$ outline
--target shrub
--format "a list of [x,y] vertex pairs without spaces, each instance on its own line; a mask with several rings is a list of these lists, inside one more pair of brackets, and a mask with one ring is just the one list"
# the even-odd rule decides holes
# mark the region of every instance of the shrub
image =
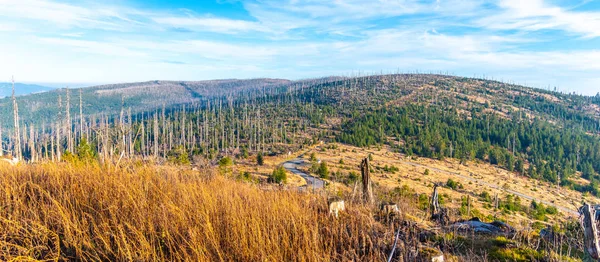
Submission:
[[96,160],[97,155],[93,148],[92,147],[87,141],[85,138],[82,138],[77,148],[77,156],[79,160],[83,162],[88,163],[92,162]]
[[252,180],[250,172],[246,171],[245,171],[241,174],[240,178],[245,181],[249,181]]
[[356,182],[359,178],[359,177],[357,173],[352,171],[353,172],[349,172],[347,182],[347,184],[352,184]]
[[262,151],[261,153],[260,151],[257,155],[257,164],[260,166],[264,165],[264,159]]
[[222,157],[224,158],[220,159],[218,163],[219,169],[220,170],[222,174],[229,174],[232,172],[231,167],[232,165],[233,167],[233,160],[229,157]]
[[491,195],[486,191],[483,191],[483,192],[479,194],[479,196],[481,199],[481,200],[486,202],[491,203],[492,201]]
[[319,177],[327,179],[329,177],[329,173],[327,165],[325,161],[322,161],[319,166],[317,170],[317,175],[318,173]]
[[390,166],[386,165],[386,167],[385,165],[383,169],[385,172],[394,173],[395,173],[399,171],[399,168],[398,168],[394,166]]
[[220,159],[218,164],[220,168],[221,167],[227,167],[233,165],[233,160],[229,157],[225,157],[221,159]]
[[425,194],[420,194],[418,200],[418,204],[419,208],[423,210],[427,210],[429,206],[429,197]]
[[551,206],[546,208],[546,213],[552,215],[554,215],[558,213],[558,211],[556,207]]
[[279,166],[273,171],[271,176],[271,180],[276,183],[287,183],[287,173],[283,166]]
[[455,190],[459,187],[459,183],[451,179],[448,179],[446,185],[448,187],[454,190]]
[[184,148],[183,146],[179,146],[174,149],[168,152],[167,157],[167,158],[170,162],[174,164],[185,165],[189,165],[190,163],[189,156],[187,152]]
[[241,154],[241,158],[246,159],[249,157],[249,153],[247,148],[246,147],[242,147]]
[[79,161],[78,160],[77,156],[67,150],[62,154],[62,157],[61,157],[63,161],[73,164],[75,164]]

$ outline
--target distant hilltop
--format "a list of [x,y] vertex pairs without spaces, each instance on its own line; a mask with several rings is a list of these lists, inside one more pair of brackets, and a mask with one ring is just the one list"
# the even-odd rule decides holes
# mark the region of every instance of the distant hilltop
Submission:
[[[25,95],[43,92],[46,92],[54,89],[56,88],[51,87],[32,84],[15,83],[15,94],[18,95]],[[4,82],[0,82],[0,98],[11,96],[12,92],[12,83]]]

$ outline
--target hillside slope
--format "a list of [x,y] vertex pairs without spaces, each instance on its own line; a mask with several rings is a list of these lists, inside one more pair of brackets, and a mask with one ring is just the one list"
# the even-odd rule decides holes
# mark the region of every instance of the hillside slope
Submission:
[[[230,79],[228,80],[191,81],[154,81],[105,85],[78,89],[69,89],[70,95],[71,114],[77,117],[79,113],[79,93],[81,89],[83,104],[83,113],[88,116],[100,113],[110,116],[118,114],[121,108],[130,109],[134,112],[150,111],[164,106],[168,109],[176,105],[193,103],[208,99],[227,95],[236,96],[242,93],[289,84],[290,80],[276,79],[256,79],[244,80]],[[34,94],[18,97],[20,117],[25,123],[34,123],[39,124],[44,121],[49,122],[56,118],[59,108],[59,95],[61,99],[61,107],[66,107],[67,89],[58,89],[53,91],[38,94]],[[12,121],[12,105],[9,98],[0,99],[0,122],[8,123]],[[21,92],[21,88],[17,85],[16,90]]]
[[[556,214],[571,213],[583,201],[596,202],[600,194],[600,119],[598,115],[598,98],[552,92],[492,81],[440,75],[383,75],[361,77],[316,79],[293,82],[282,80],[230,80],[196,83],[166,82],[160,81],[82,89],[85,120],[79,122],[77,94],[72,92],[70,102],[70,122],[66,115],[66,90],[19,98],[24,126],[21,133],[22,142],[18,147],[7,131],[2,138],[2,148],[21,156],[29,162],[97,162],[107,164],[130,160],[134,163],[168,162],[188,167],[192,164],[201,167],[218,166],[223,175],[250,181],[275,181],[275,166],[295,157],[309,158],[312,163],[302,170],[335,182],[324,186],[336,195],[345,190],[347,200],[358,177],[356,170],[359,160],[370,156],[373,179],[384,201],[393,195],[409,198],[423,212],[427,212],[429,193],[435,184],[445,184],[444,200],[457,211],[460,218],[483,217],[487,219],[522,219],[524,223],[536,221],[536,230],[561,219]],[[28,113],[53,124],[44,128]],[[108,118],[100,118],[88,112],[103,112]],[[496,208],[492,208],[494,192],[498,193]],[[471,209],[467,195],[477,199]],[[6,99],[2,110],[11,109]],[[264,157],[272,159],[265,166]],[[2,115],[10,119],[10,111]],[[549,198],[548,194],[564,195]]]
[[[50,87],[32,84],[15,83],[15,94],[20,96],[23,95],[27,95],[35,93],[45,92],[53,90],[55,88]],[[0,82],[0,98],[9,97],[12,93],[12,83],[2,82]]]
[[[77,94],[72,92],[70,102],[71,124],[66,118],[66,89],[19,98],[22,123],[40,127],[40,121],[56,123],[43,131],[61,140],[61,146],[72,152],[78,131],[93,130],[90,139],[105,156],[125,151],[130,156],[140,154],[166,157],[176,149],[211,159],[244,149],[249,153],[266,152],[276,154],[321,140],[342,142],[360,147],[386,145],[401,153],[436,159],[453,158],[462,161],[479,160],[537,179],[600,195],[600,140],[599,98],[553,92],[493,81],[441,75],[384,75],[342,78],[336,77],[297,81],[265,79],[247,80],[222,80],[195,82],[178,82],[160,81],[102,86],[82,89],[83,106],[87,127],[79,128]],[[27,134],[40,141],[21,150],[27,159],[44,152],[46,157],[58,152],[49,136]],[[0,116],[11,123],[10,105],[6,99],[0,105],[4,112]],[[99,116],[89,116],[100,112],[110,119],[99,123]],[[119,123],[110,120],[122,110]],[[113,129],[110,139],[104,135],[106,129]],[[164,106],[165,110],[157,114],[156,110]]]

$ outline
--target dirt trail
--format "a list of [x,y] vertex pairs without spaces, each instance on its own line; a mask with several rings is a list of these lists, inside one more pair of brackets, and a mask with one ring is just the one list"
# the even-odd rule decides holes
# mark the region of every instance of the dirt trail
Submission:
[[287,170],[295,174],[300,176],[307,181],[307,185],[303,186],[303,187],[315,189],[322,189],[324,186],[324,182],[323,180],[307,174],[297,168],[302,167],[309,165],[306,161],[300,158],[296,158],[291,160],[290,160],[283,163],[283,167]]

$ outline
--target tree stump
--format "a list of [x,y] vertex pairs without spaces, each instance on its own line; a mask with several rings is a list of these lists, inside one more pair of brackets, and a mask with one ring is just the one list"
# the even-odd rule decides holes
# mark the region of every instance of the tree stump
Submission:
[[589,255],[593,258],[598,260],[600,257],[600,245],[599,241],[596,208],[588,204],[584,204],[579,210],[581,215],[580,219],[580,223],[584,231],[584,235],[585,249]]
[[371,182],[369,164],[369,160],[370,159],[367,158],[363,159],[360,166],[362,179],[363,189],[363,200],[367,203],[372,204],[374,203],[373,194],[371,184]]
[[447,209],[441,207],[439,203],[438,188],[437,184],[436,186],[435,184],[434,190],[432,194],[430,207],[431,209],[431,218],[432,220],[437,222],[441,225],[448,225],[449,221],[449,217],[447,211]]

